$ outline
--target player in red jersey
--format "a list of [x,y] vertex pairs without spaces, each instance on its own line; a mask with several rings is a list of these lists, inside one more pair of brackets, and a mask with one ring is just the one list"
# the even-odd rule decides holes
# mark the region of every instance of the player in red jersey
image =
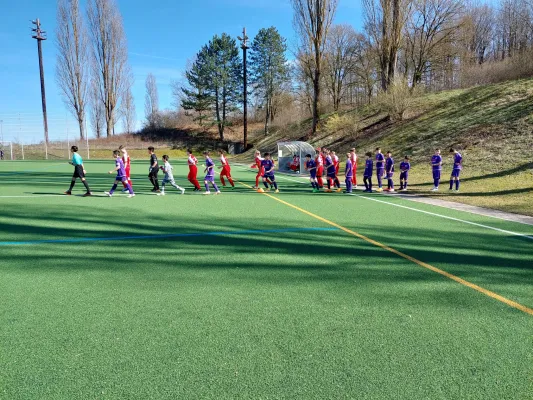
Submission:
[[316,177],[317,177],[318,186],[319,188],[323,188],[323,178],[322,178],[324,171],[324,157],[322,153],[322,149],[320,148],[316,148],[317,154],[315,159],[317,171]]
[[124,187],[123,192],[127,192],[128,191],[127,186],[127,182],[132,188],[132,183],[130,174],[131,168],[131,160],[127,151],[127,150],[123,144],[119,148],[122,154],[122,160],[124,164],[125,168],[126,175],[127,181],[128,182],[124,181],[122,183]]
[[257,150],[256,150],[254,156],[255,154],[255,158],[254,160],[255,164],[251,167],[256,169],[257,167],[258,171],[256,175],[256,183],[253,189],[259,189],[259,181],[264,175],[264,168],[262,165],[263,158],[261,156],[261,152]]
[[198,161],[197,159],[193,154],[192,150],[188,148],[187,152],[188,156],[188,162],[189,170],[188,179],[191,184],[195,187],[194,191],[197,192],[197,191],[201,191],[201,188],[197,179],[197,171],[198,173],[197,165]]
[[355,187],[353,188],[357,188],[357,179],[356,175],[357,169],[357,156],[355,148],[352,148],[350,151],[350,159],[352,162],[352,167],[353,171],[352,178],[352,185]]
[[224,154],[224,150],[219,150],[220,160],[222,165],[221,166],[222,171],[220,173],[220,180],[223,186],[223,187],[227,187],[225,182],[224,177],[226,177],[231,185],[232,189],[235,187],[234,182],[231,176],[231,169],[228,161]]

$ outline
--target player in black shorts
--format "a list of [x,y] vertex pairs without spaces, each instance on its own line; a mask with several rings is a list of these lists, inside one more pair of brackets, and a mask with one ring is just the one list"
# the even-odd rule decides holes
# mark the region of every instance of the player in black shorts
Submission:
[[159,169],[157,157],[154,151],[154,147],[151,146],[147,148],[150,155],[150,163],[149,174],[148,176],[150,181],[153,185],[152,193],[153,192],[160,192],[160,189],[157,174],[158,176]]
[[86,171],[85,171],[82,158],[78,153],[78,146],[72,146],[71,150],[73,154],[72,159],[73,160],[68,163],[74,166],[74,171],[70,187],[65,193],[67,195],[71,195],[72,190],[76,182],[76,178],[80,178],[85,187],[87,191],[83,196],[85,197],[93,195],[92,194],[89,187],[86,181],[85,176]]

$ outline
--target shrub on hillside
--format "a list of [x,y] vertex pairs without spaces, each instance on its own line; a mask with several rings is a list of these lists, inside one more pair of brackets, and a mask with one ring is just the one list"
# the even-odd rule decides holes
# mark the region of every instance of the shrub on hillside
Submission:
[[382,112],[386,113],[390,116],[391,120],[400,121],[404,119],[406,113],[413,105],[415,99],[420,92],[419,88],[412,89],[405,80],[397,79],[389,87],[387,92],[380,93],[377,98],[377,103]]
[[327,119],[324,126],[325,130],[328,134],[334,134],[339,132],[343,132],[346,136],[355,136],[359,129],[359,120],[358,115],[352,112],[340,114],[336,113],[334,114]]
[[476,64],[465,68],[462,72],[461,77],[461,87],[467,87],[497,83],[524,78],[533,77],[533,52],[527,52],[501,61],[489,62],[480,65]]

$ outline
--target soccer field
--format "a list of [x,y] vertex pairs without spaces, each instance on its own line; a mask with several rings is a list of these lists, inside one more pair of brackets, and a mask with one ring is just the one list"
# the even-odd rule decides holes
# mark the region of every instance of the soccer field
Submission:
[[418,203],[380,194],[313,194],[303,179],[277,176],[281,194],[254,193],[255,173],[234,165],[232,172],[238,187],[214,197],[194,194],[185,178],[187,166],[172,159],[178,184],[189,189],[183,196],[168,185],[165,198],[149,193],[148,161],[131,165],[136,198],[103,196],[115,179],[106,172],[113,168],[113,160],[86,162],[87,178],[95,197],[83,198],[84,186],[78,181],[71,196],[60,196],[68,187],[73,168],[64,162],[0,162],[0,399],[10,399],[395,399],[533,399],[533,226]]

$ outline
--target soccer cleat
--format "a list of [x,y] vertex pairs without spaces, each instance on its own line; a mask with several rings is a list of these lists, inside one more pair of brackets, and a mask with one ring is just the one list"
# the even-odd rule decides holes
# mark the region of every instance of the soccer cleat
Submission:
[[257,190],[260,188],[257,186],[253,186],[252,189]]
[[212,193],[209,191],[205,191],[207,192],[203,192],[203,195],[209,195]]
[[181,191],[182,196],[185,192],[185,189],[183,188],[180,189]]
[[271,190],[270,188],[265,188],[264,191],[268,191],[267,192]]
[[88,197],[92,196],[92,192],[87,192],[81,197]]
[[320,191],[317,189],[313,189],[312,191],[313,193],[317,193]]
[[383,188],[379,188],[375,190],[377,191],[375,192],[383,192]]
[[133,194],[128,194],[127,198],[131,198],[135,197],[135,196],[134,192]]
[[71,192],[69,191],[65,191],[64,194],[70,196],[71,194]]
[[395,190],[396,189],[392,188],[387,191],[389,192],[395,192]]
[[234,190],[235,188],[235,186],[232,186],[231,189]]
[[220,195],[221,193],[222,192],[218,191],[214,194],[216,195]]
[[103,192],[109,197],[112,197],[113,194],[106,191],[107,192]]
[[403,192],[406,192],[407,190],[408,189],[404,188],[399,191]]
[[339,188],[335,191],[338,193],[342,191],[342,190],[343,189]]
[[329,193],[333,192],[332,191],[331,189],[325,189],[324,192]]
[[122,191],[123,193],[128,192],[128,189],[127,188],[123,188]]
[[275,193],[279,193],[279,189],[277,189],[276,188]]
[[350,195],[353,193],[350,191],[346,191],[343,193]]
[[437,187],[433,187],[435,188],[431,189],[432,192],[438,191],[439,188]]
[[165,192],[163,190],[161,193],[157,193],[158,196],[165,196]]
[[266,191],[262,188],[258,188],[257,192],[259,193],[263,193]]

